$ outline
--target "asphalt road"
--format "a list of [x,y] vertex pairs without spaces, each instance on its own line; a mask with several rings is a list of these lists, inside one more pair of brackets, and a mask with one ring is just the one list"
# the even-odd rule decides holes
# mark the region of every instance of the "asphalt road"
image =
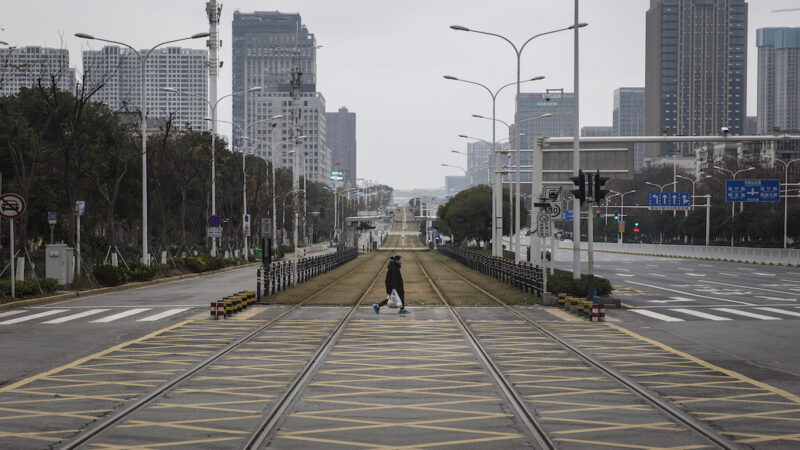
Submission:
[[[610,280],[616,289],[614,293],[629,309],[609,311],[609,317],[629,329],[724,367],[741,372],[757,380],[773,383],[796,394],[800,394],[800,361],[797,357],[797,343],[800,339],[800,270],[795,268],[676,258],[630,255],[595,252],[595,273]],[[556,256],[556,267],[571,269],[571,252],[559,250]],[[587,253],[582,251],[581,257],[585,274]]]
[[129,340],[135,339],[192,317],[208,315],[210,301],[244,290],[255,290],[256,267],[247,267],[226,272],[112,293],[66,300],[30,307],[17,308],[0,311],[0,382],[0,386],[12,383],[22,378],[54,368]]

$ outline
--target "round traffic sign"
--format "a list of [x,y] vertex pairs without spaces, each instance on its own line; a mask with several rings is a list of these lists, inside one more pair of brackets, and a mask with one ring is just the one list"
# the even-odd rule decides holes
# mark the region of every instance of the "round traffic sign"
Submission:
[[561,213],[561,207],[556,204],[552,204],[546,208],[545,211],[549,216],[553,217],[557,217],[562,214]]
[[219,227],[221,224],[221,218],[216,215],[212,215],[208,217],[208,225],[211,227]]
[[8,193],[0,195],[0,216],[9,219],[13,219],[17,218],[23,214],[26,208],[26,204],[24,200],[20,195],[12,193]]
[[550,216],[546,214],[539,214],[538,219],[539,222],[543,224],[551,222],[550,221]]

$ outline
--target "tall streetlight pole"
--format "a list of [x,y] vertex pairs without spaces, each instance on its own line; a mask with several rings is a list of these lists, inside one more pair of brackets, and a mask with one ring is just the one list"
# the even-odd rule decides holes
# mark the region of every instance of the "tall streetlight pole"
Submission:
[[[244,91],[236,92],[225,95],[212,102],[200,95],[189,92],[181,91],[171,87],[167,87],[162,89],[167,92],[199,98],[207,103],[212,113],[211,152],[211,185],[212,215],[216,215],[216,204],[215,200],[216,184],[215,143],[217,112],[217,108],[220,101],[233,95],[237,95],[260,91],[262,87],[254,87]],[[216,237],[212,237],[212,244],[211,255],[216,257],[217,251],[217,244]]]
[[[217,122],[227,123],[238,128],[244,140],[251,140],[246,134],[251,126],[259,123],[270,122],[274,124],[276,120],[283,118],[283,115],[276,115],[269,118],[254,121],[242,127],[238,123],[218,119]],[[243,185],[242,184],[243,196],[243,219],[247,214],[246,163],[246,157],[244,149],[246,146],[242,145],[242,155]],[[248,238],[243,226],[244,247],[245,257],[249,259],[249,253]],[[274,163],[273,165],[273,201],[274,199]],[[212,121],[212,118],[204,118],[208,121]],[[273,221],[274,219],[274,210],[273,212]]]
[[800,159],[791,160],[787,162],[779,159],[774,159],[773,162],[779,162],[784,165],[785,173],[784,179],[785,191],[783,192],[784,202],[784,216],[783,239],[783,248],[786,249],[788,245],[788,193],[789,189],[788,178],[788,170],[790,165],[796,162],[800,161]]
[[[502,210],[502,174],[500,170],[502,166],[502,158],[501,153],[497,151],[496,126],[495,128],[496,110],[496,101],[497,97],[502,90],[509,86],[516,85],[518,90],[520,82],[506,84],[494,91],[483,84],[476,82],[462,79],[449,75],[445,75],[444,78],[449,80],[460,81],[482,87],[488,92],[492,99],[492,118],[493,122],[492,133],[492,151],[494,155],[495,165],[493,189],[493,221],[492,244],[492,255],[496,257],[502,257],[502,242],[503,236],[502,229],[503,225]],[[526,82],[541,80],[545,76],[538,76],[524,81]],[[450,26],[454,29],[462,29],[466,31],[471,31],[465,28],[453,28],[457,26]]]
[[[719,166],[712,166],[716,169],[721,170],[727,172],[731,174],[734,180],[739,173],[756,169],[753,166],[743,169],[737,171],[733,171]],[[734,229],[733,227],[735,202],[731,202],[731,247],[735,246],[734,245]]]
[[[531,37],[518,47],[511,40],[500,34],[470,29],[466,27],[458,25],[453,25],[449,28],[459,31],[464,31],[497,37],[508,43],[514,51],[516,56],[516,73],[517,77],[516,86],[515,111],[515,122],[517,125],[517,133],[522,132],[519,126],[520,120],[519,114],[520,98],[521,72],[521,56],[527,44],[538,37],[572,29],[576,29],[588,25],[584,23],[537,34]],[[521,192],[520,175],[520,152],[521,140],[518,135],[517,138],[511,143],[516,145],[516,210],[519,211],[520,207],[520,196]],[[534,171],[533,191],[537,193],[541,191],[542,177],[542,171],[540,165]],[[520,241],[517,237],[515,244],[515,262],[521,262],[521,250]],[[536,246],[535,250],[537,262],[541,260],[540,250],[541,248],[541,243],[540,239],[536,239]],[[516,214],[514,226],[514,232],[519,236],[520,228],[520,221],[519,214]],[[534,160],[541,159],[541,149],[538,150],[534,149]]]
[[211,33],[205,32],[183,38],[166,41],[158,44],[146,51],[139,51],[130,45],[122,42],[97,37],[84,33],[74,33],[76,37],[89,40],[96,40],[124,46],[131,50],[140,60],[140,76],[141,80],[140,89],[140,103],[141,129],[142,141],[141,145],[142,161],[142,214],[143,218],[142,227],[142,262],[149,266],[148,231],[148,207],[147,184],[147,122],[146,117],[147,113],[146,98],[146,63],[148,58],[156,48],[168,44],[191,39],[196,39],[209,37]]

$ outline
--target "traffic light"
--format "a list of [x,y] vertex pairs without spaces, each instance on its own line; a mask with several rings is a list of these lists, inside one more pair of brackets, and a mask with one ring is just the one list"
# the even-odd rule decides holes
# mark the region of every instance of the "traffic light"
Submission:
[[639,224],[637,220],[634,224],[634,226],[638,228]]
[[639,233],[640,231],[641,230],[637,227],[632,230],[636,233]]
[[602,188],[609,179],[608,177],[601,177],[598,169],[594,179],[594,196],[595,202],[599,203],[607,195],[609,191]]
[[586,198],[586,177],[582,170],[579,169],[578,176],[569,177],[575,185],[576,189],[571,190],[574,197],[580,201],[580,205],[584,205]]
[[614,217],[615,220],[619,220],[619,215],[617,214],[615,214]]

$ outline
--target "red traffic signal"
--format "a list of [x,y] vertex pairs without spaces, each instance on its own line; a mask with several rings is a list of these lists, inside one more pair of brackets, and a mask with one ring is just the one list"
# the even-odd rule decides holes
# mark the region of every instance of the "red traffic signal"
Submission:
[[641,230],[639,228],[635,228],[632,230],[636,233],[637,233]]

